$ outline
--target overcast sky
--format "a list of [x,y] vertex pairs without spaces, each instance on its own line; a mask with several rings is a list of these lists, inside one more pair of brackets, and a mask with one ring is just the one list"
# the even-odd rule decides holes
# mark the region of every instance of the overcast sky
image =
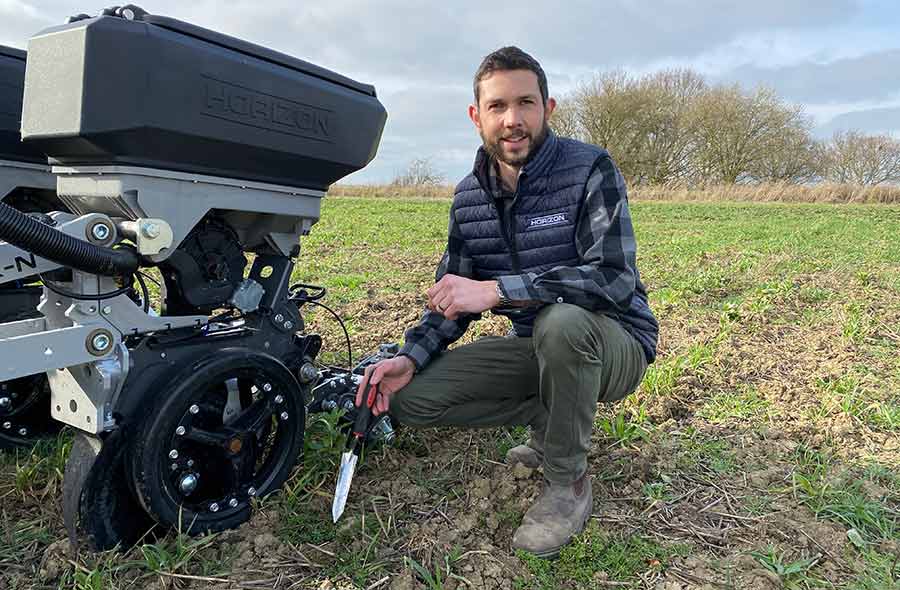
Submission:
[[[267,46],[374,85],[389,114],[377,158],[365,169],[347,178],[348,182],[387,182],[413,158],[426,157],[453,183],[469,171],[479,139],[465,112],[471,97],[471,78],[482,57],[502,45],[516,44],[536,57],[547,71],[551,95],[561,96],[596,72],[617,67],[639,74],[675,66],[691,67],[714,81],[738,82],[750,88],[761,83],[775,88],[784,98],[802,104],[815,122],[817,135],[828,136],[836,129],[853,128],[869,132],[900,133],[900,2],[893,0],[596,0],[494,2],[403,0],[193,0],[143,0],[137,4],[152,13],[174,17]],[[79,12],[96,14],[106,3],[65,0],[0,0],[0,43],[25,49],[29,35]]]

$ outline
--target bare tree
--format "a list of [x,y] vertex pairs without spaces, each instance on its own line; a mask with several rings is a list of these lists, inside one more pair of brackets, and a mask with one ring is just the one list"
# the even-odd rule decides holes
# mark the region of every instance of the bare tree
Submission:
[[554,128],[567,131],[569,135],[606,148],[610,151],[630,184],[674,183],[690,175],[691,157],[695,145],[691,114],[691,103],[705,90],[706,85],[701,76],[691,70],[667,70],[640,78],[631,77],[622,71],[613,71],[600,74],[588,83],[584,84],[562,103],[566,109]]
[[797,184],[811,183],[821,179],[821,164],[823,157],[823,145],[812,138],[810,130],[811,121],[803,115],[795,118],[789,118],[780,133],[770,136],[766,148],[749,167],[747,173],[748,178],[758,182],[781,182]]
[[413,186],[432,186],[441,185],[446,182],[446,177],[440,172],[435,169],[430,158],[423,157],[412,160],[407,167],[405,171],[397,173],[391,183],[392,185],[404,187]]
[[900,182],[900,141],[885,135],[866,135],[856,131],[836,132],[825,149],[823,172],[826,178],[835,182],[868,185],[875,185]]
[[799,106],[785,104],[771,89],[761,88],[751,95],[744,95],[738,85],[714,87],[694,101],[694,115],[696,123],[698,147],[696,154],[696,172],[703,180],[729,184],[753,179],[765,161],[789,149],[785,144],[786,131],[792,134],[803,134],[808,124]]
[[679,184],[691,175],[693,158],[697,147],[695,121],[691,114],[692,104],[708,89],[703,78],[695,72],[685,69],[675,70],[666,70],[642,79],[639,84],[639,91],[648,97],[642,103],[648,110],[641,118],[645,140],[638,164],[637,176],[642,184]]
[[582,85],[574,94],[573,98],[577,106],[579,126],[583,132],[585,141],[605,148],[610,151],[629,183],[634,184],[639,182],[639,165],[645,137],[641,130],[642,126],[641,117],[652,109],[643,102],[646,98],[637,90],[637,82],[629,77],[624,71],[614,71],[598,75],[592,82]]
[[584,135],[580,125],[578,105],[574,99],[570,97],[557,98],[557,105],[551,117],[549,124],[552,130],[559,136],[577,139],[583,139]]

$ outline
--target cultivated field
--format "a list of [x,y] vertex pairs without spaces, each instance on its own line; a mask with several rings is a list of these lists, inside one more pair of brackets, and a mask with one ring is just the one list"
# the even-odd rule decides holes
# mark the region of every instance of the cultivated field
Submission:
[[[282,494],[263,500],[254,519],[237,531],[195,540],[171,534],[126,553],[67,555],[58,501],[68,436],[27,453],[0,458],[0,588],[82,588],[448,588],[501,589],[613,588],[770,590],[828,588],[883,590],[900,588],[900,206],[636,201],[632,208],[639,246],[639,265],[661,325],[660,357],[635,395],[599,412],[590,464],[594,488],[594,514],[586,532],[553,563],[530,559],[510,551],[511,534],[540,488],[541,474],[501,464],[505,450],[527,437],[525,431],[402,431],[396,446],[370,455],[356,477],[345,516],[336,528],[330,518],[335,467],[343,437],[335,433],[334,416],[311,417],[304,461]],[[417,319],[446,235],[448,199],[326,198],[321,221],[305,240],[295,279],[329,286],[327,302],[346,318],[357,359],[381,342],[400,340],[404,328]],[[309,310],[307,329],[323,334],[331,362],[344,362],[343,335],[327,313]],[[473,327],[465,340],[506,332],[505,319],[489,317]]]

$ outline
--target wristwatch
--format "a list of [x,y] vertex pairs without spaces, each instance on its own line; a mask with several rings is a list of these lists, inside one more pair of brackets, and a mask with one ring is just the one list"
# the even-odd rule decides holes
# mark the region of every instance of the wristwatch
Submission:
[[512,302],[503,292],[500,286],[499,282],[496,282],[495,286],[499,301],[498,302],[498,306],[509,306]]

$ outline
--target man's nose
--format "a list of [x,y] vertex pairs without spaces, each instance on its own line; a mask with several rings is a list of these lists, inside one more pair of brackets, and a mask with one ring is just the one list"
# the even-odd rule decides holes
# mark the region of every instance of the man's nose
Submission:
[[511,128],[520,126],[523,120],[521,111],[516,107],[511,107],[506,110],[504,118],[504,123],[505,127]]

